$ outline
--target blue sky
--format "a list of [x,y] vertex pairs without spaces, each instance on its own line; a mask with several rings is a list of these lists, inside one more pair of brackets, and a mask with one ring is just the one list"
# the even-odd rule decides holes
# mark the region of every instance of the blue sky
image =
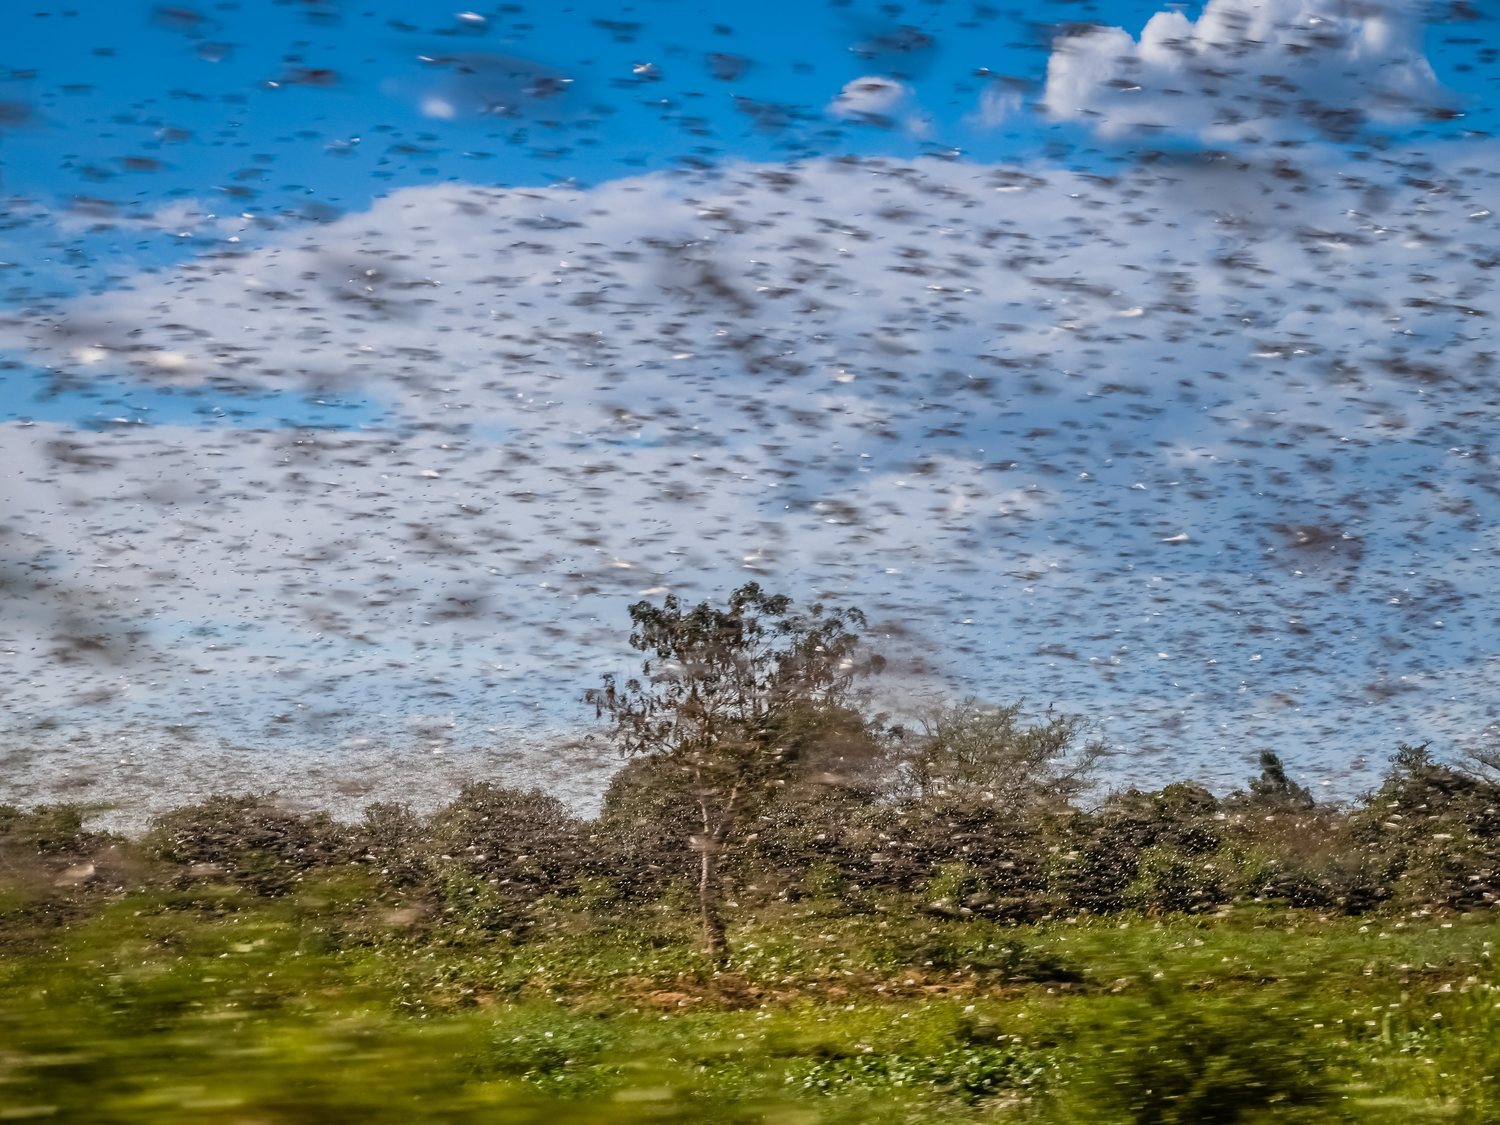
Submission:
[[[228,3],[200,7],[87,1],[18,11],[9,25],[9,62],[0,97],[27,108],[24,125],[5,131],[6,191],[50,206],[98,198],[128,212],[185,197],[230,214],[357,208],[396,188],[445,180],[503,185],[594,183],[624,174],[669,168],[689,160],[766,159],[848,152],[903,156],[959,150],[975,161],[1035,155],[1051,142],[1077,161],[1121,159],[1121,152],[1090,152],[1083,129],[1017,112],[999,128],[974,124],[975,107],[990,82],[1004,78],[1030,102],[1042,92],[1053,36],[1070,24],[1097,23],[1136,33],[1160,9],[1198,16],[1204,5],[1121,2],[1039,4],[799,4],[781,0],[737,8],[661,1],[634,5],[499,5],[449,13],[430,4]],[[1422,23],[1420,44],[1449,105],[1466,115],[1454,123],[1404,123],[1401,135],[1440,135],[1494,128],[1491,22],[1462,4],[1437,4]],[[824,108],[846,83],[871,75],[890,76],[910,86],[928,124],[922,137],[830,119]],[[537,77],[564,81],[550,97],[526,96]]]
[[750,576],[806,599],[825,593],[869,608],[897,670],[881,688],[890,707],[955,691],[1057,704],[1098,717],[1120,750],[1119,776],[1238,779],[1265,745],[1344,792],[1367,781],[1400,736],[1460,749],[1490,736],[1496,668],[1489,459],[1494,423],[1495,22],[1469,5],[1218,0],[1209,5],[1140,3],[533,6],[302,3],[37,5],[14,18],[0,74],[0,185],[7,207],[0,413],[8,486],[0,501],[16,736],[124,729],[147,741],[169,727],[269,747],[437,737],[463,745],[580,722],[579,693],[624,660],[625,605],[643,595],[716,596]]

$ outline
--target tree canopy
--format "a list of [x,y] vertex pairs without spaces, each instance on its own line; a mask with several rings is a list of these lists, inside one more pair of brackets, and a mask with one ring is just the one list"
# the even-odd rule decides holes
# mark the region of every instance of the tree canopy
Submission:
[[852,705],[856,679],[884,667],[883,658],[863,651],[859,631],[868,624],[859,609],[814,604],[799,612],[788,595],[769,594],[753,581],[732,592],[723,610],[706,601],[687,608],[671,593],[658,605],[644,600],[630,606],[632,648],[645,654],[640,675],[621,683],[611,675],[587,695],[599,718],[609,718],[613,740],[625,754],[651,756],[678,778],[697,809],[689,840],[701,859],[699,892],[706,950],[716,954],[723,948],[723,926],[718,915],[717,854],[736,833],[747,812],[770,791],[813,766],[836,740],[830,733],[859,727],[862,722]]

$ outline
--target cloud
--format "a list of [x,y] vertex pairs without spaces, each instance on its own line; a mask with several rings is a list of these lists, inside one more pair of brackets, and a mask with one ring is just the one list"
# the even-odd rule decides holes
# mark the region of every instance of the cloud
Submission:
[[579,690],[624,661],[625,606],[651,589],[714,597],[751,576],[797,595],[853,602],[915,634],[905,641],[945,684],[1115,715],[1110,732],[1126,744],[1160,744],[1163,717],[1181,716],[1174,742],[1213,749],[1288,737],[1333,747],[1478,726],[1500,680],[1487,605],[1500,483],[1483,451],[1495,440],[1493,219],[1487,206],[1500,155],[1472,141],[1443,154],[1354,165],[1309,152],[1300,165],[1196,157],[1099,177],[1045,168],[830,160],[520,191],[449,184],[403,190],[320,226],[267,232],[256,247],[207,255],[0,325],[0,345],[74,380],[130,377],[231,408],[237,395],[348,386],[390,412],[387,428],[330,432],[156,425],[92,432],[55,424],[0,426],[6,567],[76,594],[120,659],[51,660],[55,616],[0,613],[12,715],[52,717],[69,730],[86,717],[362,738],[413,712],[481,716],[474,728],[566,716]]
[[913,93],[908,86],[895,80],[879,76],[866,76],[848,82],[829,106],[830,115],[845,118],[890,117],[910,103]]
[[1020,91],[999,83],[993,83],[982,92],[978,108],[969,118],[970,123],[980,128],[996,128],[1012,120],[1021,113],[1024,102]]
[[896,80],[880,76],[865,76],[847,83],[827,107],[827,112],[835,118],[890,128],[899,126],[917,135],[924,135],[929,126],[928,118],[916,110],[914,92],[910,87]]
[[1442,94],[1424,52],[1420,4],[1406,0],[1209,0],[1197,22],[1176,11],[1159,12],[1148,21],[1138,41],[1120,27],[1089,26],[1055,41],[1043,100],[1053,119],[1082,121],[1106,139],[1132,135],[1187,135],[1213,144],[1268,139],[1348,136],[1369,121],[1389,126],[1417,120]]
[[114,230],[160,232],[181,236],[206,234],[227,237],[243,233],[254,224],[244,215],[222,214],[206,201],[194,199],[171,200],[151,210],[140,208],[129,210],[110,200],[76,196],[68,207],[55,210],[38,209],[36,217],[44,220],[62,234],[98,233]]

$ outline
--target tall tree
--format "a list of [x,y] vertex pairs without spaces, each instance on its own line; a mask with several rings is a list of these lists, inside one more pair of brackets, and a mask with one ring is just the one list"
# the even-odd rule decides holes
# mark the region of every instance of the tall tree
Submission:
[[867,625],[860,610],[815,604],[799,613],[788,596],[767,594],[753,581],[732,592],[725,610],[704,602],[686,609],[675,595],[667,595],[660,606],[644,601],[631,605],[631,647],[644,654],[641,675],[619,683],[612,675],[585,696],[610,723],[613,740],[626,755],[652,757],[682,784],[695,812],[687,841],[698,856],[698,896],[704,953],[717,960],[726,952],[719,861],[725,846],[735,840],[754,809],[769,794],[815,764],[821,743],[807,733],[859,722],[852,691],[859,676],[882,669],[883,659],[862,650],[858,631]]

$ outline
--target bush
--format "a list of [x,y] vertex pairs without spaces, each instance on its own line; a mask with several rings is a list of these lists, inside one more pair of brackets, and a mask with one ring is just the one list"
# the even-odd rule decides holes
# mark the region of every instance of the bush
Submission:
[[361,823],[356,827],[352,837],[353,848],[359,859],[377,874],[386,886],[401,891],[413,891],[430,887],[433,872],[429,850],[425,843],[425,825],[406,805],[391,803],[375,803],[365,808]]
[[673,879],[691,876],[696,858],[688,847],[687,828],[696,812],[682,793],[677,769],[650,756],[631,759],[610,781],[594,824],[595,842],[591,865],[597,873],[610,879],[624,899],[636,902],[661,896]]
[[303,816],[281,808],[262,796],[213,796],[200,804],[168,812],[153,823],[144,842],[146,853],[179,869],[177,877],[190,881],[225,881],[244,886],[259,894],[275,896],[291,890],[311,870],[351,863],[354,858],[347,832],[322,813]]
[[1187,913],[1212,909],[1228,898],[1221,867],[1210,856],[1188,854],[1169,844],[1156,844],[1142,850],[1138,856],[1136,876],[1125,892],[1125,904],[1142,911]]
[[79,856],[116,841],[116,836],[86,830],[84,826],[87,817],[98,810],[89,806],[67,803],[35,806],[30,811],[7,805],[0,805],[0,853],[16,856],[28,855]]
[[988,806],[962,806],[933,802],[906,806],[891,818],[881,843],[881,854],[888,857],[879,874],[893,889],[928,894],[960,865],[973,874],[972,885],[965,893],[977,901],[972,907],[955,901],[954,908],[974,909],[999,900],[1022,900],[1045,889],[1045,875],[1041,859],[1043,845],[1033,818],[1020,819]]
[[1350,845],[1377,859],[1375,874],[1383,894],[1404,906],[1435,906],[1464,910],[1490,907],[1500,900],[1500,785],[1435,763],[1423,746],[1403,746],[1396,755],[1380,789],[1349,820]]
[[574,892],[582,864],[583,841],[580,823],[558,799],[536,788],[527,791],[484,783],[466,784],[456,799],[432,818],[427,829],[428,858],[445,913],[459,915],[482,928],[515,931],[533,921],[541,898]]
[[1302,811],[1248,812],[1233,815],[1226,826],[1225,869],[1232,874],[1232,894],[1238,899],[1281,901],[1295,907],[1338,910],[1349,915],[1365,912],[1387,898],[1381,855],[1351,833],[1345,812],[1322,806]]
[[1280,1005],[1239,995],[1221,1000],[1211,994],[1192,996],[1159,985],[1142,997],[1122,998],[1099,1011],[1081,1028],[1063,1077],[1059,1105],[1067,1119],[1125,1125],[1192,1125],[1266,1121],[1336,1121],[1332,1104],[1335,1093],[1322,1047],[1310,1038],[1305,1024]]
[[727,856],[729,870],[743,887],[756,887],[750,898],[782,897],[796,899],[808,894],[827,896],[842,894],[848,887],[870,883],[874,868],[869,855],[878,851],[871,829],[872,799],[868,794],[836,782],[805,779],[784,788],[762,805],[748,829],[743,846]]
[[1115,794],[1095,812],[1056,816],[1046,832],[1051,843],[1046,878],[1048,888],[1075,910],[1103,913],[1130,907],[1164,910],[1198,909],[1224,895],[1217,877],[1215,855],[1224,838],[1219,801],[1201,786],[1179,782],[1154,792],[1131,790]]

